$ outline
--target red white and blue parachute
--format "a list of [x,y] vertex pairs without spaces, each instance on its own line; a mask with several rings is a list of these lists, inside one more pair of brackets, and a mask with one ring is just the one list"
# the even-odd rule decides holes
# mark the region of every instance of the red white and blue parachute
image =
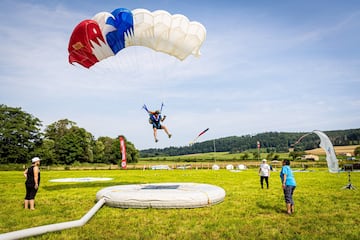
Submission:
[[125,8],[118,8],[111,12],[101,12],[97,14],[91,19],[84,20],[77,25],[73,31],[69,41],[68,49],[69,55],[69,64],[77,63],[88,69],[98,62],[115,55],[123,49],[132,46],[142,46],[147,47],[156,51],[165,53],[175,57],[180,60],[185,60],[189,55],[200,56],[200,49],[206,37],[206,29],[201,23],[189,20],[186,16],[179,14],[172,15],[164,10],[159,10],[152,12],[145,9],[136,9],[131,11]]

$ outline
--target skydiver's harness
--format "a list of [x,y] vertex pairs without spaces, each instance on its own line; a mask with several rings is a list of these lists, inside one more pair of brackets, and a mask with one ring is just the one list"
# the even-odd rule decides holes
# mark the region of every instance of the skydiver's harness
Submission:
[[[161,116],[162,109],[164,105],[162,102],[161,107],[159,113],[156,119],[154,115],[155,114],[149,114],[149,119],[148,118],[149,124],[151,124],[155,127],[157,128],[162,126],[160,124],[161,119],[162,121]],[[149,113],[151,113],[150,112],[145,104],[144,103],[143,108]],[[166,117],[165,115],[163,119],[167,118]]]
[[161,119],[161,117],[160,112],[156,118],[155,115],[151,114],[149,114],[150,118],[149,116],[149,123],[151,124],[156,123],[160,123]]

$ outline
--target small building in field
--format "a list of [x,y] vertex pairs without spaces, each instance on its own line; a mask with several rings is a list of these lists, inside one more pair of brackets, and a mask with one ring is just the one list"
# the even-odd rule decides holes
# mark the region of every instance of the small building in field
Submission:
[[306,160],[315,161],[319,161],[319,157],[318,155],[308,154],[307,155],[303,155],[301,158],[301,160]]

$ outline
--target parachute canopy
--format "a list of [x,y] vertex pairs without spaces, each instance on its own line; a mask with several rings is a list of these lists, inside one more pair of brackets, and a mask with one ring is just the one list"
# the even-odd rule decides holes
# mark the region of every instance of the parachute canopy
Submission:
[[115,55],[123,49],[132,46],[141,46],[145,47],[174,56],[180,60],[185,60],[189,55],[200,56],[200,48],[206,37],[206,29],[201,23],[189,20],[186,16],[179,14],[172,15],[164,10],[159,10],[152,12],[145,9],[136,9],[131,11],[125,8],[118,8],[111,12],[101,12],[97,14],[91,19],[84,20],[75,27],[70,38],[68,47],[69,57],[69,64],[77,63],[87,68],[89,68],[98,62],[102,60]]

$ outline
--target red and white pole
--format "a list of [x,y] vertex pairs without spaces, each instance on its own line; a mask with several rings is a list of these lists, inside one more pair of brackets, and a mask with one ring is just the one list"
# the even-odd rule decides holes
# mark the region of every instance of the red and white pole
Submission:
[[120,152],[122,156],[121,161],[121,167],[124,169],[126,169],[127,165],[126,156],[126,150],[125,141],[123,137],[121,136],[119,137],[120,145]]

